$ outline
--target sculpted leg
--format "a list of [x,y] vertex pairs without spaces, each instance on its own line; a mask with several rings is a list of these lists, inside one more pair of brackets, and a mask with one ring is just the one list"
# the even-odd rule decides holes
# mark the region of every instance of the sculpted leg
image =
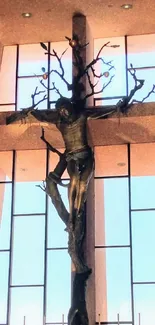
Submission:
[[62,186],[67,186],[63,184],[61,180],[61,177],[67,166],[66,157],[65,151],[63,154],[61,153],[56,149],[48,143],[44,136],[44,130],[42,127],[42,134],[41,138],[46,144],[48,149],[53,152],[57,153],[59,157],[59,161],[54,170],[54,171],[49,173],[46,179],[45,191],[50,197],[52,201],[52,202],[56,209],[58,214],[62,220],[65,224],[67,226],[69,218],[69,214],[63,202],[57,186],[58,184]]
[[75,205],[75,201],[77,193],[77,183],[78,181],[76,177],[72,177],[70,181],[69,192],[69,209],[70,213],[69,220],[68,228],[71,230],[75,229],[74,228],[75,218],[76,214]]
[[78,195],[79,182],[80,180],[78,170],[76,164],[77,163],[73,160],[70,160],[68,163],[67,169],[70,177],[70,183],[68,195],[69,201],[69,209],[70,213],[69,220],[68,228],[71,230],[75,229],[74,228],[75,219],[76,215],[76,206],[75,204],[77,195]]
[[76,215],[80,217],[82,214],[84,210],[84,205],[86,201],[87,193],[89,182],[92,176],[93,171],[94,163],[93,159],[91,159],[92,157],[91,156],[88,160],[83,162],[82,165],[81,169],[79,186],[78,188],[76,200],[76,207],[77,211]]

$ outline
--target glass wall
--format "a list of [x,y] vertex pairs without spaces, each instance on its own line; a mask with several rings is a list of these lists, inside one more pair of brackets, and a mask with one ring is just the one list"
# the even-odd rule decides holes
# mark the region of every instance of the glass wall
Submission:
[[[154,261],[155,241],[154,237],[155,217],[154,185],[155,181],[155,143],[138,144],[95,147],[96,166],[95,171],[95,268],[96,284],[96,323],[109,324],[126,324],[145,325],[149,324],[153,325],[155,320],[154,302],[155,296],[155,265]],[[50,154],[45,150],[29,150],[13,152],[1,152],[0,195],[1,199],[0,212],[1,221],[0,234],[0,261],[2,266],[0,270],[0,324],[18,324],[25,323],[29,325],[46,323],[51,324],[62,323],[62,314],[64,314],[66,323],[71,296],[71,264],[67,249],[67,234],[64,230],[65,226],[58,216],[52,204],[40,187],[48,171],[52,169],[55,162],[54,154]],[[61,195],[68,209],[67,189],[61,187]]]
[[[0,73],[0,111],[22,110],[21,109],[32,105],[32,100],[31,95],[33,95],[37,86],[37,94],[35,97],[35,103],[38,103],[37,107],[40,109],[53,108],[59,96],[56,91],[49,91],[53,86],[53,82],[63,96],[71,97],[71,92],[67,90],[66,85],[58,75],[54,73],[50,73],[52,69],[62,72],[58,61],[55,57],[44,54],[48,52],[42,48],[39,44],[28,44],[30,45],[9,46],[5,47],[2,60],[2,67]],[[141,101],[145,98],[152,89],[155,78],[155,48],[154,44],[155,34],[146,35],[119,37],[104,39],[94,39],[94,57],[96,57],[103,45],[109,42],[108,46],[104,47],[100,55],[104,62],[99,61],[95,67],[97,75],[103,74],[103,77],[97,81],[96,91],[102,90],[103,84],[105,85],[103,92],[95,95],[94,105],[108,105],[115,104],[124,96],[128,95],[134,84],[134,80],[130,73],[132,64],[136,71],[137,78],[145,80],[144,86],[136,94],[134,99]],[[63,52],[67,49],[61,58],[63,67],[65,72],[64,78],[71,83],[72,75],[72,62],[71,64],[72,53],[67,41],[63,42],[45,43],[48,49],[52,54],[53,48],[60,58]],[[155,100],[154,92],[145,100],[150,102]],[[106,85],[110,80],[113,77],[107,88]],[[43,80],[44,86],[39,82]],[[47,98],[40,102],[44,96]]]
[[[54,108],[55,101],[59,98],[59,96],[56,91],[50,91],[53,86],[53,82],[55,83],[55,87],[59,89],[60,93],[64,96],[71,97],[71,93],[67,88],[66,84],[62,81],[61,77],[54,73],[51,73],[51,70],[57,70],[60,74],[62,73],[59,61],[53,56],[47,55],[47,51],[42,48],[39,44],[27,44],[29,45],[5,46],[2,61],[2,65],[0,73],[0,111],[9,111],[20,110],[32,106],[32,97],[35,93],[34,101],[38,109]],[[45,43],[49,52],[53,53],[53,49],[55,50],[59,58],[61,57],[62,64],[65,72],[64,77],[68,82],[71,82],[72,76],[72,53],[67,41],[62,42]],[[65,53],[63,55],[64,49],[67,49]],[[43,86],[41,83],[43,80]]]
[[[26,150],[28,151],[6,152],[0,152],[1,163],[0,176],[0,263],[0,324],[23,324],[30,325],[47,323],[54,324],[62,322],[62,314],[64,314],[64,321],[67,322],[67,316],[70,305],[71,293],[71,265],[70,258],[67,251],[67,233],[64,225],[58,216],[50,200],[41,188],[42,182],[46,177],[46,175],[55,162],[54,154],[50,154],[45,150]],[[67,202],[67,188],[60,189],[64,201]]]
[[[4,265],[0,269],[0,325],[19,325],[52,324],[61,323],[63,313],[66,321],[71,297],[71,268],[70,261],[67,251],[67,234],[64,230],[65,227],[59,218],[50,201],[40,187],[48,172],[54,168],[56,161],[55,155],[45,150],[29,150],[14,152],[0,152],[0,265]],[[95,147],[95,153],[96,163],[95,176],[96,196],[95,238],[96,278],[96,321],[105,324],[120,324],[153,325],[155,321],[154,303],[155,299],[155,265],[154,261],[155,243],[154,234],[155,212],[154,188],[155,182],[155,160],[154,156],[155,144],[138,144],[115,146]],[[53,66],[57,69],[54,62],[38,44],[5,47],[4,51],[0,82],[0,111],[18,110],[32,105],[31,97],[37,87],[38,94],[35,99],[38,103],[43,96],[47,97],[36,106],[40,109],[53,108],[58,94],[49,91],[54,80],[64,96],[71,97],[64,84],[50,75]],[[121,98],[129,93],[133,82],[130,76],[130,62],[136,69],[138,77],[146,79],[144,88],[136,95],[136,99],[141,100],[147,95],[153,85],[155,68],[154,59],[154,35],[114,38],[109,40],[112,44],[120,47],[107,47],[103,53],[105,61],[112,61],[115,68],[110,71],[116,75],[109,86],[99,97],[95,97],[95,105],[107,105],[114,104]],[[63,57],[64,70],[67,71],[66,79],[71,82],[71,52],[69,49]],[[60,56],[68,44],[62,41],[61,43],[46,43],[49,50],[55,49]],[[94,41],[96,54],[107,40],[103,39]],[[67,190],[61,188],[61,194],[67,206]],[[42,88],[40,81],[44,75],[44,87]],[[154,101],[153,93],[147,100]],[[105,83],[110,77],[105,73]],[[103,72],[100,64],[97,71]],[[67,179],[66,173],[62,176]]]
[[[94,51],[96,56],[103,44],[109,43],[108,47],[103,48],[102,57],[106,63],[110,62],[114,67],[114,69],[111,69],[109,74],[105,73],[109,68],[109,66],[101,62],[98,67],[98,71],[104,73],[104,79],[103,77],[98,84],[98,90],[102,88],[103,84],[107,84],[110,80],[111,76],[115,76],[114,77],[108,87],[103,90],[103,93],[95,95],[95,105],[108,105],[115,104],[124,96],[128,95],[135,84],[134,80],[130,72],[132,71],[131,64],[136,71],[136,75],[138,79],[145,79],[144,85],[141,90],[135,93],[134,100],[142,101],[148,94],[151,91],[154,84],[155,76],[155,44],[154,46],[155,33],[150,35],[143,35],[133,36],[119,37],[104,39],[96,39],[94,42]],[[155,96],[153,91],[149,97],[145,99],[145,102],[151,102],[155,101]]]
[[139,325],[154,324],[155,320],[154,302],[155,296],[155,265],[154,261],[155,243],[154,237],[155,221],[155,206],[154,193],[155,169],[155,143],[138,144],[115,146],[95,147],[95,155],[101,159],[96,159],[95,190],[95,251],[96,267],[95,271],[96,277],[96,322],[100,321],[105,324],[134,324]]

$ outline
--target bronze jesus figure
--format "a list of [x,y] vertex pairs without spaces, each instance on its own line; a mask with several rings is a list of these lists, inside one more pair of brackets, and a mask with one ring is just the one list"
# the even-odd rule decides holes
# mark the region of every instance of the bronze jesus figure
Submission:
[[[87,118],[84,110],[77,109],[75,105],[71,103],[70,99],[64,98],[60,98],[56,104],[56,110],[52,110],[48,112],[48,113],[36,110],[32,110],[31,114],[41,121],[47,121],[51,123],[55,123],[57,127],[61,133],[65,144],[65,152],[62,161],[62,165],[60,159],[59,169],[53,174],[53,178],[60,179],[65,168],[67,167],[67,170],[70,177],[69,194],[69,211],[70,209],[68,227],[73,229],[75,220],[76,217],[81,218],[83,210],[86,199],[86,194],[90,178],[91,178],[94,166],[94,158],[92,150],[88,145],[87,136],[86,124]],[[60,170],[60,163],[62,167]],[[52,172],[50,175],[52,179]]]
[[[44,111],[32,108],[25,109],[20,112],[11,114],[11,116],[7,118],[7,125],[30,115],[34,116],[39,121],[55,124],[63,138],[65,146],[65,150],[63,154],[60,153],[49,144],[45,139],[42,133],[41,139],[45,141],[49,149],[58,153],[60,158],[58,163],[53,172],[50,172],[46,180],[46,186],[45,191],[49,194],[56,209],[59,215],[64,222],[69,233],[69,252],[75,265],[76,270],[78,273],[85,272],[90,269],[85,264],[83,259],[80,255],[81,246],[84,235],[84,208],[88,186],[90,180],[93,173],[94,165],[94,157],[92,148],[88,145],[87,130],[87,119],[90,118],[104,117],[116,111],[116,107],[104,108],[104,112],[99,110],[99,114],[96,110],[86,110],[82,103],[80,106],[73,102],[67,98],[62,97],[56,101],[56,109]],[[57,184],[62,185],[61,181],[61,177],[66,167],[70,177],[70,181],[68,190],[69,204],[69,213],[66,209],[59,193],[57,186]],[[76,255],[72,252],[76,250]]]

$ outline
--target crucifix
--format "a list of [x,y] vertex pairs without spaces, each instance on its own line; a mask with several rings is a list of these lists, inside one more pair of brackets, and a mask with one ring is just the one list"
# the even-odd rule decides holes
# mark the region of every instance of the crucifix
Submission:
[[[65,84],[68,90],[73,92],[71,98],[64,97],[54,82],[50,90],[58,93],[60,98],[56,102],[55,109],[41,110],[36,109],[39,102],[35,102],[38,94],[37,87],[32,95],[32,106],[21,111],[11,114],[7,119],[7,124],[26,118],[32,115],[39,121],[55,124],[57,128],[63,137],[65,150],[62,154],[48,142],[47,142],[43,127],[42,129],[41,138],[46,144],[48,149],[57,153],[59,157],[59,161],[54,170],[50,172],[45,181],[43,189],[50,197],[60,217],[64,223],[68,234],[68,251],[75,268],[75,275],[73,281],[71,306],[68,315],[68,325],[89,325],[89,320],[86,303],[86,283],[92,272],[91,267],[87,265],[84,252],[83,245],[85,239],[86,229],[86,214],[85,205],[89,183],[94,171],[94,158],[93,149],[88,142],[87,135],[87,119],[107,118],[118,111],[125,113],[129,108],[134,95],[143,86],[144,80],[137,79],[135,70],[133,67],[130,72],[134,80],[135,84],[129,95],[120,100],[116,105],[97,108],[87,108],[87,100],[98,93],[102,93],[106,87],[110,85],[115,75],[112,73],[108,82],[102,86],[99,91],[95,91],[98,81],[95,85],[93,78],[98,80],[102,79],[104,73],[97,74],[95,68],[96,63],[100,61],[105,66],[109,74],[113,71],[114,67],[111,62],[104,61],[102,52],[106,46],[110,46],[115,48],[118,45],[110,45],[109,42],[103,45],[95,58],[88,63],[86,61],[86,50],[89,45],[86,40],[86,31],[84,34],[84,27],[86,23],[86,17],[79,15],[73,16],[73,34],[72,38],[66,37],[72,49],[73,57],[73,74],[72,83],[69,83],[66,79],[62,61],[65,50],[60,57],[54,49],[50,54],[45,44],[41,42],[41,45],[46,54],[50,55],[56,59],[59,65],[60,70],[51,69],[50,74],[57,75]],[[69,210],[68,212],[62,200],[59,192],[58,185],[64,186],[61,177],[66,168],[70,178],[70,182],[68,186]],[[43,78],[40,82],[43,88],[47,89]],[[46,100],[46,95],[42,97],[42,101]]]

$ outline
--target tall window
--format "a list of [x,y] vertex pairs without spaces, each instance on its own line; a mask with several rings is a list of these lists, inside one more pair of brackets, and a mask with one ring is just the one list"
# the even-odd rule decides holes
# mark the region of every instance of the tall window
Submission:
[[100,321],[107,324],[115,324],[119,322],[122,324],[154,324],[155,320],[154,302],[155,296],[155,265],[154,260],[155,242],[154,238],[155,218],[155,202],[154,198],[155,166],[154,161],[155,143],[138,144],[115,146],[95,147],[96,163],[96,171],[95,178],[96,190],[95,194],[96,202],[96,207],[95,220],[96,224],[95,233],[96,279],[96,321],[98,321],[100,313]]
[[[142,101],[144,97],[146,97],[152,88],[154,83],[155,77],[155,47],[154,43],[155,37],[155,33],[150,35],[129,36],[125,37],[117,37],[109,39],[96,39],[94,42],[94,47],[95,55],[97,54],[102,45],[110,41],[110,45],[113,47],[107,47],[103,49],[102,54],[105,61],[110,62],[116,68],[111,70],[109,76],[106,73],[104,78],[98,83],[98,88],[101,89],[103,80],[105,84],[109,81],[111,76],[114,75],[114,77],[110,85],[104,90],[102,94],[97,94],[95,97],[95,105],[109,105],[117,103],[122,97],[128,95],[130,91],[134,86],[134,81],[130,73],[131,68],[131,64],[136,70],[136,75],[138,79],[145,79],[144,85],[141,90],[137,91],[135,98],[137,100]],[[152,93],[144,102],[150,102],[155,101],[155,95]],[[106,72],[106,65],[100,64],[99,68],[101,72]]]
[[[23,324],[24,322],[29,325],[43,323],[43,315],[47,315],[44,319],[44,323],[61,323],[63,313],[66,321],[70,304],[71,286],[71,264],[67,249],[67,234],[64,229],[65,227],[59,218],[52,204],[40,187],[47,174],[49,165],[52,169],[56,162],[56,158],[54,154],[50,154],[44,150],[29,150],[23,151],[0,153],[1,157],[1,177],[0,188],[1,206],[0,251],[1,268],[0,273],[0,324],[7,324],[9,320],[11,324]],[[64,201],[67,202],[67,188],[66,191],[61,190],[61,194]]]

